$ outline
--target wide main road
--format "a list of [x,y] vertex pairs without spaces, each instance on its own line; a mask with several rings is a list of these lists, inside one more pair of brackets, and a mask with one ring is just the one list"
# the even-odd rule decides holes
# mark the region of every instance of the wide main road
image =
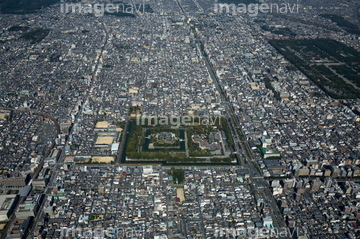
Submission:
[[[45,187],[44,192],[46,195],[50,195],[53,188],[57,186],[54,181],[57,177],[59,173],[62,170],[61,167],[63,165],[66,155],[65,150],[65,146],[62,149],[61,154],[57,163],[52,167],[51,171],[49,184]],[[109,35],[107,27],[102,21],[98,20],[98,24],[102,24],[104,32],[104,37],[101,43],[101,49],[100,53],[95,61],[95,67],[92,73],[91,84],[89,90],[93,84],[98,73],[99,66],[101,62],[100,60],[103,56],[105,49],[106,44],[108,43]],[[38,222],[42,220],[44,216],[44,212],[43,210],[46,202],[46,198],[41,205],[39,211],[34,219],[33,223],[28,233],[27,238],[34,238],[35,234],[35,230],[37,229]],[[73,132],[75,125],[79,119],[82,113],[84,102],[80,108],[75,117],[73,127],[70,128],[69,136],[71,136]],[[65,144],[68,145],[70,137],[67,137]],[[89,97],[89,91],[87,91],[85,97]],[[58,124],[55,125],[59,128]],[[35,175],[37,176],[33,178],[35,178],[39,175]],[[43,165],[41,165],[41,169]]]
[[[40,161],[38,166],[31,175],[31,179],[37,178],[38,175],[42,168],[44,164],[44,159],[49,156],[50,153],[55,144],[55,138],[56,140],[58,134],[60,134],[60,127],[56,118],[49,114],[45,112],[38,111],[33,109],[29,109],[23,108],[25,109],[17,108],[19,109],[11,108],[0,107],[0,110],[18,111],[23,112],[28,112],[46,117],[52,120],[54,124],[55,130],[52,141],[51,146],[47,148],[47,150],[44,154]],[[17,211],[21,201],[19,200],[15,206],[15,208],[13,212],[9,218],[5,227],[3,230],[2,234],[0,235],[0,239],[5,239],[9,230],[12,226],[16,218],[15,216],[15,212]]]
[[[225,106],[226,111],[228,115],[227,119],[229,127],[233,137],[235,150],[237,153],[238,159],[243,166],[248,168],[253,188],[253,192],[258,192],[258,196],[254,194],[256,198],[262,198],[266,204],[266,205],[270,207],[273,221],[273,225],[279,232],[283,232],[285,227],[286,229],[287,227],[280,211],[269,187],[268,183],[261,174],[258,169],[259,168],[255,159],[249,147],[242,131],[242,129],[237,116],[234,111],[232,104],[228,98],[222,87],[218,78],[209,60],[207,55],[204,51],[202,42],[201,41],[195,32],[193,29],[197,46],[200,50],[203,58],[205,61],[207,69],[210,75],[214,82],[216,87],[220,94],[222,102]],[[289,236],[278,236],[278,238],[290,238],[290,233],[287,229]]]

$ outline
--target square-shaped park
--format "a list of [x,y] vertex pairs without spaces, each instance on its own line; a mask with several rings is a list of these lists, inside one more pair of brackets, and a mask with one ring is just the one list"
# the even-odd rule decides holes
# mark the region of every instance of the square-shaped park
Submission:
[[232,152],[233,141],[226,118],[221,117],[215,118],[191,118],[187,121],[183,120],[179,117],[175,119],[167,119],[156,117],[152,117],[151,119],[139,120],[139,118],[133,118],[129,120],[126,136],[125,147],[121,163],[141,163],[182,164],[238,164]]

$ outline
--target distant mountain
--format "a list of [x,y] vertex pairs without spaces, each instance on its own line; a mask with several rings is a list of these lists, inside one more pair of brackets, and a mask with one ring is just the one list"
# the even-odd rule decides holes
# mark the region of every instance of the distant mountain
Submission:
[[59,0],[0,0],[0,9],[1,13],[10,14],[20,14],[33,13],[42,8],[42,7],[46,7],[51,5],[57,2],[59,2]]

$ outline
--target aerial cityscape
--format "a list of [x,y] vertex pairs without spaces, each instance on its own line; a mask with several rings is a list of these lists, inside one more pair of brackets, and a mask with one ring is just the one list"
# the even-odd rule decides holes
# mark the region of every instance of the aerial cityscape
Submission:
[[0,239],[140,238],[147,239],[277,238],[306,239],[360,239],[360,0],[43,0],[0,0]]

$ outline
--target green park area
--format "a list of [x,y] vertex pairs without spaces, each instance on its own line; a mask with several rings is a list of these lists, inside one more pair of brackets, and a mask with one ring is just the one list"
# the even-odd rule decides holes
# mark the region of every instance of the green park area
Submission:
[[337,99],[352,99],[359,98],[360,94],[360,53],[356,50],[340,42],[329,39],[303,39],[299,40],[271,40],[270,44],[276,48],[280,53],[330,96]]
[[207,125],[196,122],[192,124],[184,125],[180,125],[176,127],[169,125],[138,125],[136,119],[131,119],[128,126],[125,151],[123,156],[122,163],[150,163],[175,164],[234,164],[231,149],[233,142],[227,124],[227,120],[219,120],[215,125]]

